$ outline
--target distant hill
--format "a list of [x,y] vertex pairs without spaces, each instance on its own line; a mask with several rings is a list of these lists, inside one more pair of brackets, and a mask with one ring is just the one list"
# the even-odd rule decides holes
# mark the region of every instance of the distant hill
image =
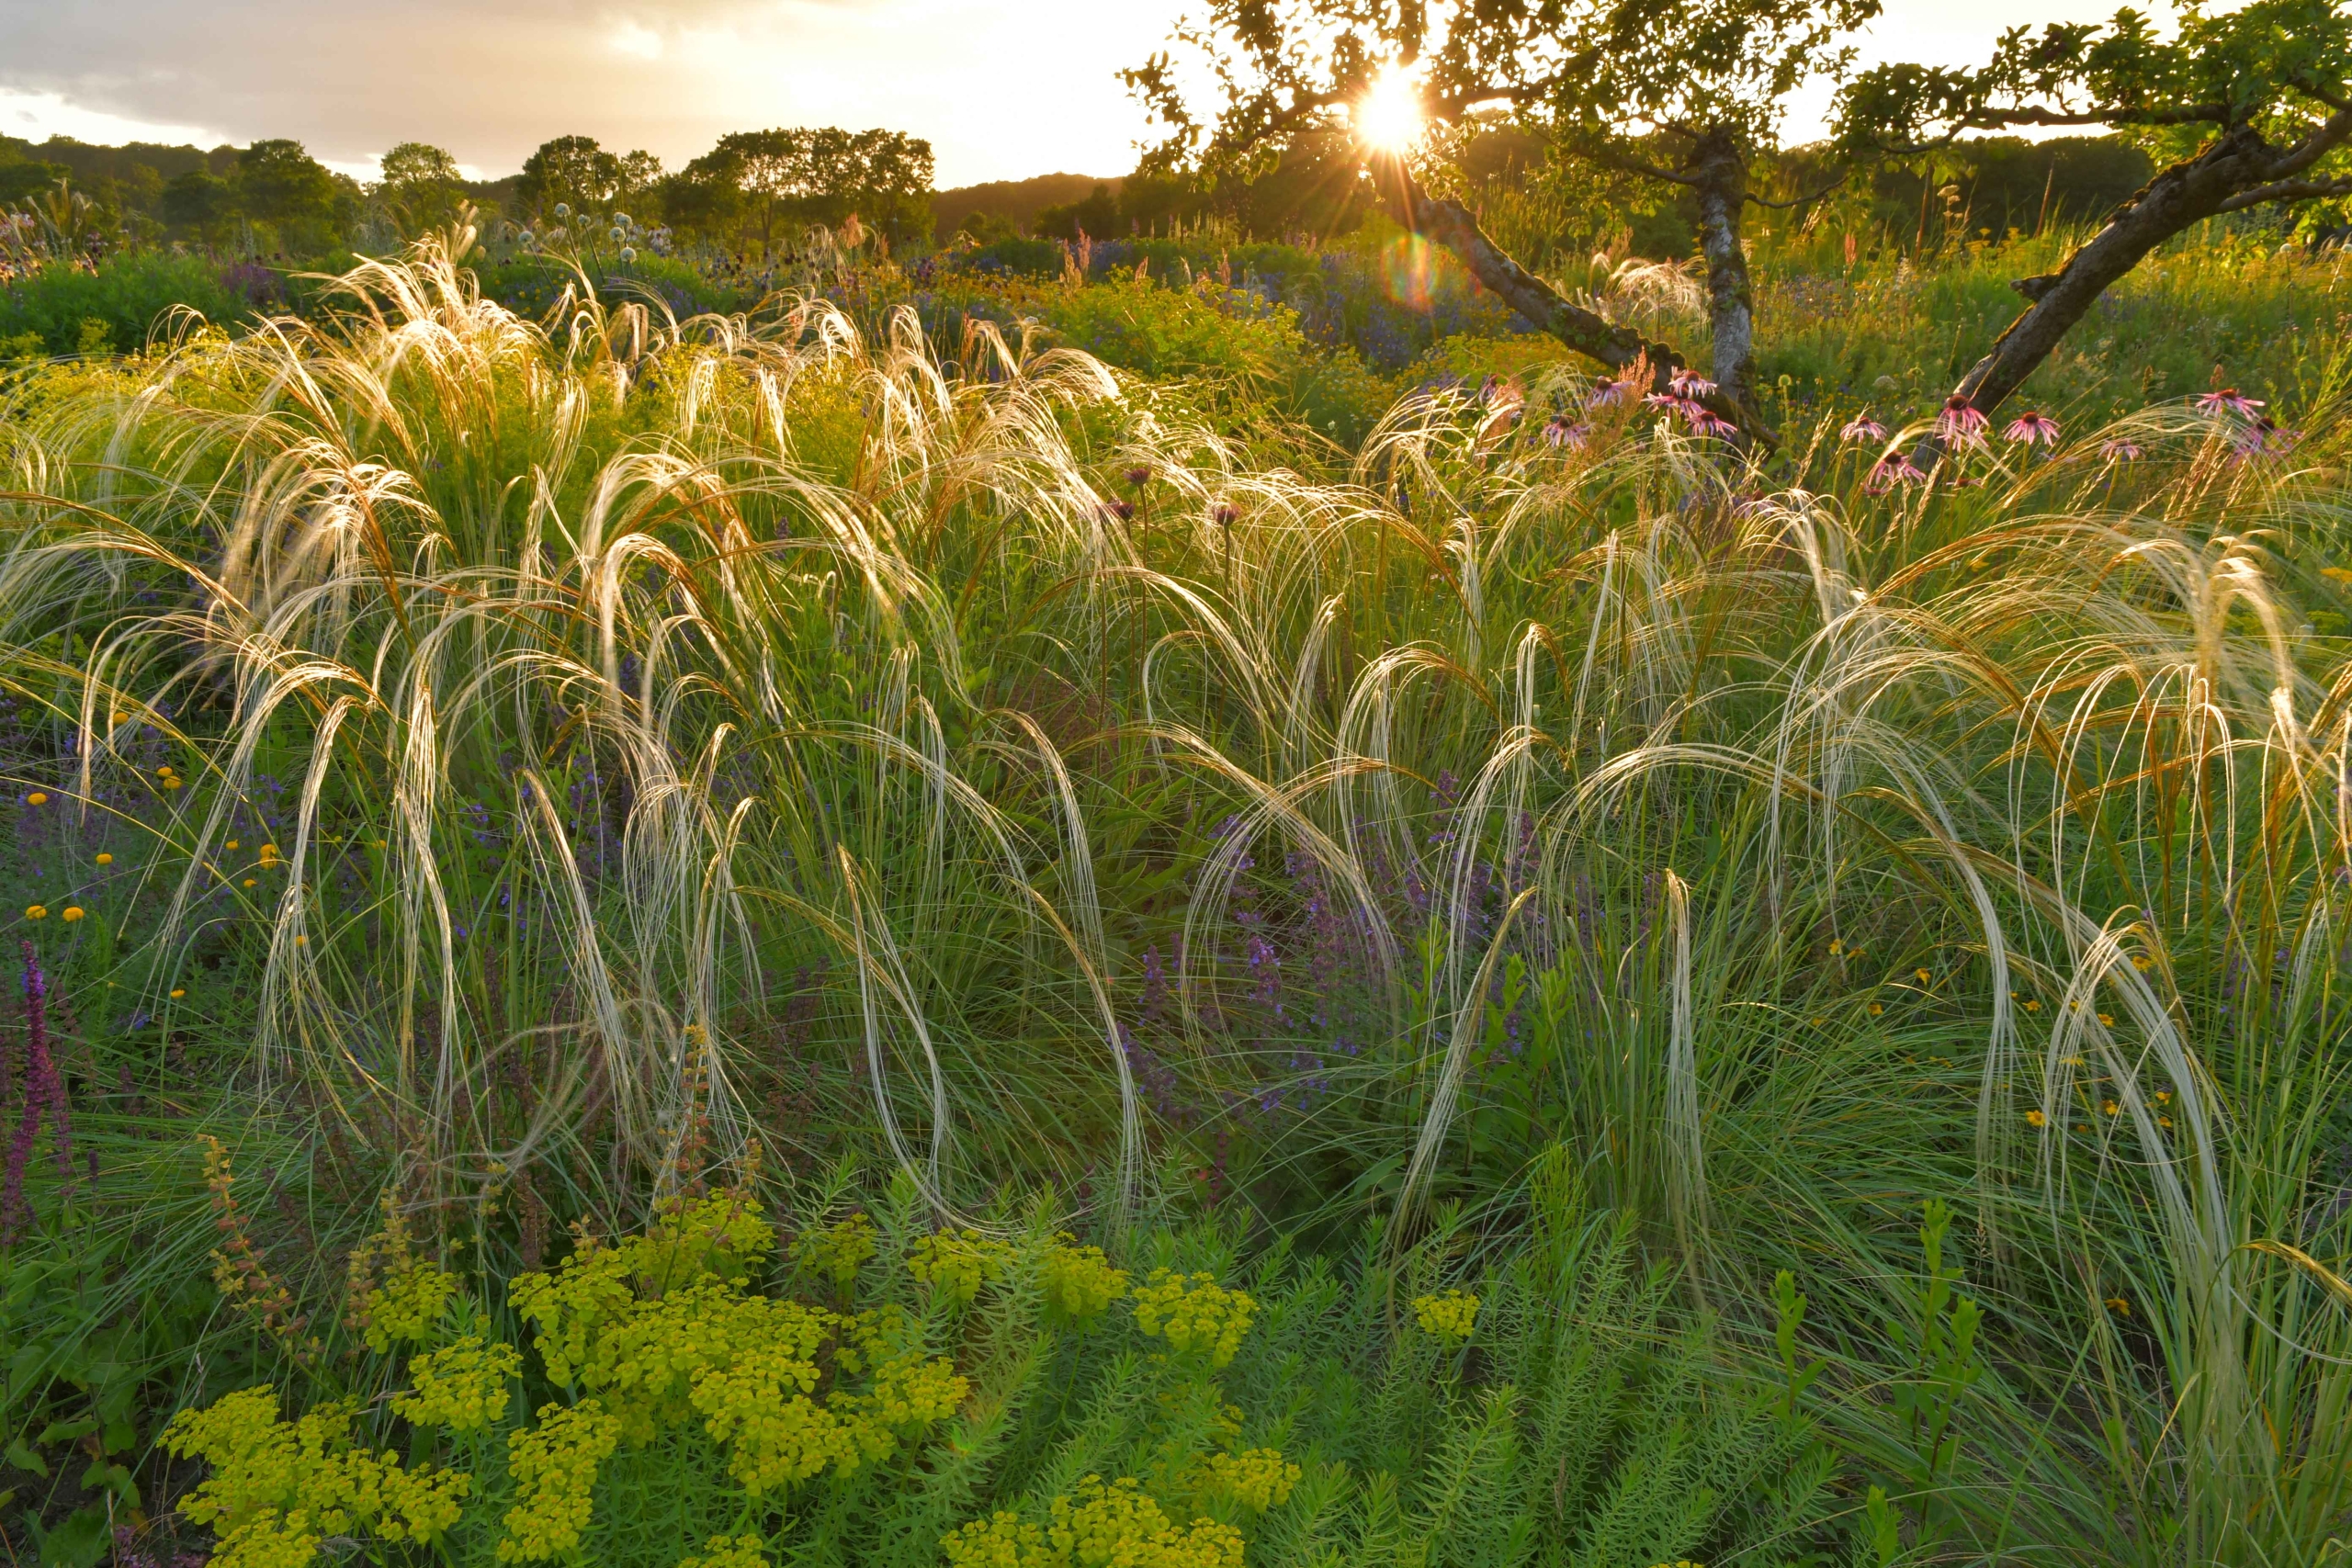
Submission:
[[1026,233],[1039,213],[1047,207],[1070,205],[1087,198],[1098,186],[1107,186],[1115,196],[1123,185],[1122,178],[1054,173],[1015,181],[995,181],[937,192],[932,198],[935,234],[950,236],[966,217],[976,212],[993,212],[1010,220]]

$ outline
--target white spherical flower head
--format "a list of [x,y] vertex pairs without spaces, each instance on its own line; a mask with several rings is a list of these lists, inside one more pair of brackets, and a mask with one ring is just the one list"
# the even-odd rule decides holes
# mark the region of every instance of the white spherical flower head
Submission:
[[557,216],[560,219],[569,219],[572,213],[569,202],[559,202],[554,209]]
[[625,264],[631,264],[636,260],[637,253],[634,247],[624,246],[619,253],[619,258]]
[[633,227],[633,222],[628,214],[619,212],[616,212],[613,217],[613,222],[619,228],[626,229]]

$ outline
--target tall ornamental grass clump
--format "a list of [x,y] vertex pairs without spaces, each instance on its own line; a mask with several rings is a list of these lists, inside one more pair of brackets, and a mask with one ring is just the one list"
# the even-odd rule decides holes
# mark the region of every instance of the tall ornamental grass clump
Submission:
[[140,998],[119,1049],[144,1073],[200,1022],[256,1124],[528,1271],[554,1213],[626,1230],[700,1138],[812,1171],[849,1148],[877,1150],[943,1224],[1012,1177],[1076,1194],[1114,1241],[1152,1204],[1261,1215],[1313,1248],[1378,1215],[1402,1248],[1449,1205],[1493,1247],[1524,1235],[1536,1163],[1563,1148],[1587,1190],[1763,1360],[1766,1281],[1805,1280],[1825,1434],[1883,1482],[1875,1541],[1974,1559],[2052,1546],[2117,1562],[2311,1562],[2346,1507],[2342,1093],[2351,683],[2343,637],[2342,356],[2287,411],[2218,393],[2087,432],[2045,419],[1967,440],[1932,485],[1905,467],[1902,431],[1793,432],[1784,467],[1747,466],[1610,386],[1566,375],[1400,402],[1337,479],[1278,431],[1238,440],[1174,389],[1122,379],[1082,354],[1025,354],[981,324],[944,360],[903,313],[877,341],[817,303],[767,331],[571,300],[539,325],[513,317],[431,253],[353,272],[341,313],[29,383],[9,423],[0,644],[27,705],[25,902],[48,897],[47,834],[120,832],[124,864],[57,959],[67,984]]

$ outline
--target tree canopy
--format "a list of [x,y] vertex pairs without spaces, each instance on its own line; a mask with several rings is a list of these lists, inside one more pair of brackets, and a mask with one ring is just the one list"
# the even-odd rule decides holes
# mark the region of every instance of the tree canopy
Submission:
[[[1752,305],[1740,230],[1750,159],[1776,142],[1787,96],[1813,75],[1842,73],[1851,57],[1836,40],[1878,14],[1880,0],[1727,0],[1706,6],[1641,0],[1212,0],[1204,17],[1178,30],[1179,48],[1204,62],[1218,86],[1219,101],[1204,114],[1186,100],[1179,61],[1165,51],[1125,76],[1169,129],[1153,159],[1159,166],[1252,170],[1298,137],[1334,134],[1375,91],[1408,93],[1419,115],[1445,123],[1495,107],[1549,136],[1565,153],[1694,191],[1709,266],[1716,383],[1724,404],[1751,427]],[[1570,304],[1498,251],[1460,206],[1429,197],[1403,156],[1383,166],[1384,193],[1400,220],[1453,248],[1474,273],[1537,324],[1611,367],[1646,357],[1662,377],[1680,356],[1627,336]]]
[[854,132],[838,128],[779,129],[729,134],[709,152],[693,161],[670,187],[680,209],[713,228],[738,223],[764,248],[777,240],[779,226],[841,223],[853,214],[896,243],[928,235],[931,223],[930,197],[935,165],[928,141],[879,128]]
[[2006,31],[1985,65],[1961,69],[1897,62],[1862,73],[1843,88],[1835,129],[1839,144],[1858,155],[1905,155],[1947,145],[1969,132],[2024,126],[2114,126],[2172,163],[2108,216],[2101,228],[2055,271],[2014,283],[2030,305],[1953,390],[1952,400],[1985,413],[2009,397],[2112,282],[2165,241],[2207,219],[2251,209],[2352,196],[2352,17],[2343,0],[2257,0],[2227,13],[2188,0],[2169,33],[2140,12],[2125,8],[2104,25],[2060,24]]

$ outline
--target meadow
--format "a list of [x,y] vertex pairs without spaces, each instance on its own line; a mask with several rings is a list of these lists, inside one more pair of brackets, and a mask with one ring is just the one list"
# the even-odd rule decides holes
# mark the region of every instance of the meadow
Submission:
[[[2063,233],[1918,256],[1815,231],[1758,240],[1772,451],[1698,438],[1526,333],[1401,234],[1318,252],[1201,237],[870,268],[814,243],[786,277],[419,247],[196,316],[63,304],[0,393],[0,812],[23,1009],[8,1028],[0,1258],[0,1533],[26,1562],[940,1563],[974,1568],[2333,1562],[2352,1537],[2352,1110],[2343,976],[2352,930],[2352,590],[2343,255],[2216,225],[2143,267],[2028,389],[2058,432],[1993,433],[1924,483],[1879,464],[2005,320]],[[1566,283],[1696,350],[1705,320],[1688,271],[1606,252]]]

